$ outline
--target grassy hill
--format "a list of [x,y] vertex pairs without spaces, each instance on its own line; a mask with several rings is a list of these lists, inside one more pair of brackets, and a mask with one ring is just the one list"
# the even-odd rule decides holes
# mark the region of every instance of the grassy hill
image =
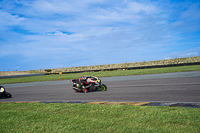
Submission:
[[4,72],[0,71],[0,76],[18,75],[31,74],[41,73],[45,73],[49,72],[50,73],[67,72],[81,71],[92,70],[107,69],[122,68],[139,67],[149,66],[162,65],[180,64],[185,63],[189,63],[200,62],[200,56],[195,56],[195,57],[177,58],[173,59],[161,60],[154,61],[142,62],[129,63],[111,64],[101,65],[89,66],[71,67],[66,68],[48,69],[33,70],[25,71],[10,71]]

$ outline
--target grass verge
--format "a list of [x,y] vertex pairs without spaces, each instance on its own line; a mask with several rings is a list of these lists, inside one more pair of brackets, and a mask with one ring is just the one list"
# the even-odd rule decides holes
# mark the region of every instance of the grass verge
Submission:
[[199,133],[200,129],[200,118],[199,111],[200,113],[200,108],[187,108],[165,107],[134,106],[132,105],[110,105],[80,104],[58,103],[51,103],[47,104],[43,103],[0,103],[0,132],[4,133],[29,132],[38,132],[36,133],[45,132],[73,132],[83,132],[87,133],[100,132],[112,133],[133,132],[146,132],[150,133],[161,132],[167,132],[174,133],[176,132]]
[[83,75],[94,75],[100,77],[106,77],[119,76],[136,75],[149,74],[164,73],[177,72],[194,71],[200,71],[200,65],[192,65],[190,66],[178,66],[174,67],[158,68],[145,69],[129,70],[108,71],[92,72],[77,73],[71,74],[53,75],[35,76],[29,77],[11,78],[4,79],[0,79],[0,84],[18,83],[29,82],[47,81],[60,80],[65,80],[78,78]]

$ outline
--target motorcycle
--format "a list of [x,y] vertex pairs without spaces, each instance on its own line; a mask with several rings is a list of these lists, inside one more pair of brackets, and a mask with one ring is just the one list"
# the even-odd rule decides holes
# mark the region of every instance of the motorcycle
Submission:
[[4,97],[5,98],[11,98],[13,96],[8,92],[4,90],[6,89],[2,86],[0,86],[0,98]]
[[90,91],[105,91],[107,90],[107,86],[101,82],[101,81],[98,77],[92,76],[88,77],[87,76],[87,81],[90,83],[84,88],[82,88],[82,85],[81,87],[79,79],[74,79],[70,81],[73,83],[73,88],[75,91],[76,92],[82,92],[86,93]]

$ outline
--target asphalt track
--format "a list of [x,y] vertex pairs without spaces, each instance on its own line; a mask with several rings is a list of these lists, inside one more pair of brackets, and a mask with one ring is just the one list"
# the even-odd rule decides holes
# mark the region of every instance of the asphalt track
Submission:
[[106,84],[109,90],[102,92],[77,93],[72,89],[72,83],[70,83],[70,80],[55,81],[37,82],[27,83],[7,84],[3,84],[7,91],[11,93],[13,97],[0,99],[0,102],[27,102],[31,101],[54,102],[75,102],[75,103],[99,101],[122,102],[142,102],[165,103],[195,103],[196,105],[200,105],[200,71],[196,71],[192,72],[181,72],[173,73],[157,74],[139,75],[129,76],[107,77],[101,77],[102,82]]

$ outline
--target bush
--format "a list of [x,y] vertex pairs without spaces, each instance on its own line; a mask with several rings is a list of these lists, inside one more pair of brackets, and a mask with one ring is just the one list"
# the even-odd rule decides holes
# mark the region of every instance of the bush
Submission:
[[49,69],[45,69],[46,72],[51,72],[53,70]]

